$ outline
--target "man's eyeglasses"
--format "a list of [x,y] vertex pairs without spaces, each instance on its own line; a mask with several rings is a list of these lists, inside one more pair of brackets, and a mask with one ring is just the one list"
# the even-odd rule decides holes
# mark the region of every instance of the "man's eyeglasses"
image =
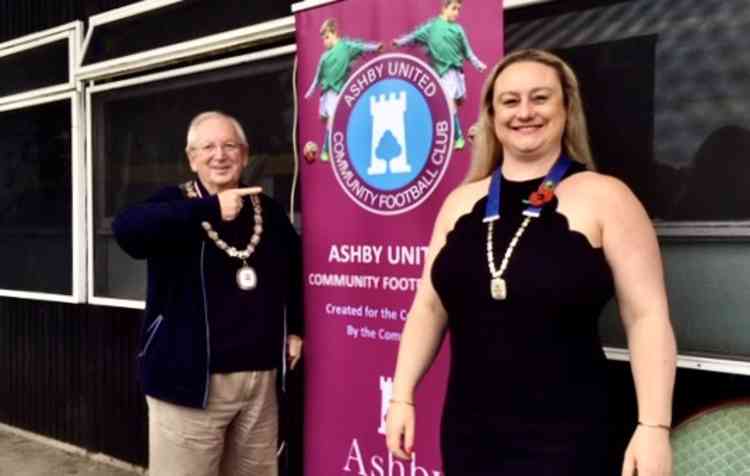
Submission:
[[227,143],[219,145],[212,143],[207,144],[195,147],[201,154],[207,155],[211,155],[217,152],[220,147],[225,154],[230,155],[235,154],[240,151],[242,145],[235,143]]

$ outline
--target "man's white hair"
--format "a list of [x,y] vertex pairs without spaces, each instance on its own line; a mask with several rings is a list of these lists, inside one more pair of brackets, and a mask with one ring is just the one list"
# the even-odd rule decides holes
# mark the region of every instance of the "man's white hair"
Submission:
[[223,119],[229,122],[234,128],[241,144],[247,147],[249,145],[243,128],[236,118],[220,111],[207,111],[196,115],[191,121],[187,132],[186,151],[188,151],[195,146],[196,132],[199,125],[206,120],[217,118]]

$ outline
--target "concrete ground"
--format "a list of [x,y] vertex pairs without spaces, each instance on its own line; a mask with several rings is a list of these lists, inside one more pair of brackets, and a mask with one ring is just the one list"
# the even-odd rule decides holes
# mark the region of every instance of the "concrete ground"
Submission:
[[142,476],[140,472],[127,470],[111,465],[95,461],[88,457],[67,452],[49,445],[0,429],[0,476],[68,476],[72,475],[89,476]]

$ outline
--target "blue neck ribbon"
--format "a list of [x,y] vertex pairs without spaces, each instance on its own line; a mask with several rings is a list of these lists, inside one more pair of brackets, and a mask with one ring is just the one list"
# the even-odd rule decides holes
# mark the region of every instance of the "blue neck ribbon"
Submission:
[[[501,196],[502,176],[500,165],[493,173],[489,189],[488,197],[485,209],[485,215],[483,222],[490,222],[500,219],[501,201]],[[554,189],[562,179],[572,162],[567,156],[561,155],[555,163],[544,179],[542,183],[547,183],[550,188]],[[523,216],[538,217],[541,212],[542,206],[536,206],[529,204],[523,212]]]

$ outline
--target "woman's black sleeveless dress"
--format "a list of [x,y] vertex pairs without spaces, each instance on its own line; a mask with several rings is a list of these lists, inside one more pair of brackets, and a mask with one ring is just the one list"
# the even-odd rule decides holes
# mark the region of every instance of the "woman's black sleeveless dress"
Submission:
[[[593,248],[584,235],[569,229],[567,219],[556,211],[556,197],[544,207],[540,217],[533,219],[519,241],[504,274],[507,285],[507,300],[497,301],[492,298],[486,252],[487,226],[483,221],[486,197],[477,202],[470,213],[459,218],[433,263],[432,282],[448,314],[451,349],[450,374],[443,415],[441,445],[446,476],[504,475],[523,476],[596,476],[619,474],[618,469],[608,467],[610,439],[606,362],[598,336],[598,316],[615,291],[611,271],[600,248]],[[494,226],[495,264],[499,267],[508,244],[522,221],[523,200],[540,185],[542,178],[522,182],[502,181],[501,216]],[[566,175],[579,172],[584,168],[575,162]]]

